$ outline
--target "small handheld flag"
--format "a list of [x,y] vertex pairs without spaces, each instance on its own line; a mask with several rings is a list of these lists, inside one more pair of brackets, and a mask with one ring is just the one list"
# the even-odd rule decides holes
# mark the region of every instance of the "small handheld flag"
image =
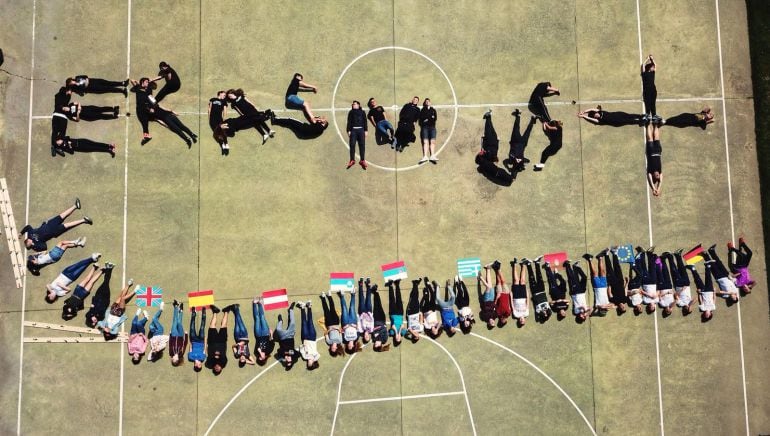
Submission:
[[561,266],[568,257],[566,252],[556,252],[552,253],[546,254],[543,257],[545,262],[549,263],[550,265],[554,265]]
[[163,290],[158,287],[147,286],[141,285],[137,285],[136,290],[136,305],[139,307],[144,307],[159,306],[162,301],[162,296]]
[[471,277],[477,277],[479,272],[481,268],[481,262],[480,258],[477,257],[473,258],[466,258],[457,260],[457,268],[458,274],[460,278]]
[[617,247],[616,255],[617,255],[619,262],[623,263],[634,264],[635,262],[634,247],[630,244],[624,244],[626,245],[621,245]]
[[354,289],[354,272],[330,272],[330,289],[333,291],[345,291]]
[[264,310],[273,310],[285,308],[289,307],[288,297],[286,289],[280,289],[276,290],[266,291],[262,293],[262,297],[264,301]]
[[407,271],[405,265],[403,261],[398,261],[388,264],[382,265],[381,268],[383,273],[384,281],[396,280],[403,279],[407,279]]
[[702,244],[698,244],[698,245],[683,255],[683,260],[689,265],[693,265],[704,260],[702,255],[703,251]]
[[197,291],[193,291],[188,293],[188,306],[191,308],[206,308],[214,304],[214,299],[213,290],[199,290]]

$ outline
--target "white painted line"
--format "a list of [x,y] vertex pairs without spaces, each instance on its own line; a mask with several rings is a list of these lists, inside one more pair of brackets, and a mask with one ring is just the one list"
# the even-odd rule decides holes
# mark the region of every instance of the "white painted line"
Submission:
[[[728,197],[730,214],[731,240],[735,242],[735,222],[734,218],[730,160],[729,147],[727,111],[726,110],[724,76],[721,31],[721,27],[719,5],[719,0],[715,0],[718,48],[720,71],[720,81],[722,101],[723,125],[727,173],[728,193]],[[741,371],[742,379],[744,409],[746,432],[746,436],[750,435],[750,429],[748,411],[746,376],[742,326],[741,305],[739,300],[737,305],[738,321],[738,328],[740,348]]]
[[[662,394],[662,388],[660,362],[659,341],[658,322],[657,309],[654,313],[654,329],[655,337],[656,363],[659,403],[659,411],[660,429],[661,435],[665,435],[664,426],[664,422]],[[648,183],[647,175],[645,169],[645,190],[647,203],[649,238],[649,245],[653,246],[653,235],[652,216],[650,190]],[[639,0],[636,0],[637,33],[638,37],[639,63],[640,67],[644,61],[644,57],[642,47],[641,24]],[[646,141],[646,128],[643,132]],[[643,110],[646,110],[643,101],[642,103]],[[640,87],[643,91],[643,86],[640,82]],[[646,166],[646,156],[645,158],[645,168]]]
[[335,410],[334,414],[331,428],[330,435],[333,435],[335,430],[337,417],[338,415],[340,403],[341,389],[344,378],[345,373],[355,357],[359,354],[355,353],[348,359],[346,363],[341,372],[340,377],[338,384],[336,403]]
[[[529,102],[512,102],[508,103],[491,103],[447,104],[445,105],[439,104],[432,106],[438,109],[453,109],[511,107],[527,107]],[[575,105],[596,105],[627,104],[642,103],[642,99],[609,99],[605,100],[582,100],[576,101]],[[686,98],[658,98],[656,102],[692,102],[715,101],[722,101],[723,99],[719,97],[690,97]],[[351,109],[348,107],[327,107],[325,108],[313,108],[313,112],[321,112],[325,113],[338,112],[346,112]],[[176,112],[178,116],[200,116],[207,115],[207,112],[197,112],[182,111]],[[555,105],[569,106],[574,105],[569,101],[549,101],[549,105]],[[295,113],[295,110],[278,109],[274,109],[273,112],[277,113]],[[50,119],[52,115],[40,115],[32,117],[34,119]],[[393,105],[386,108],[393,110],[398,110],[401,106]]]
[[[17,412],[17,435],[21,435],[22,388],[23,374],[24,336],[24,327],[26,304],[27,274],[24,273],[22,289],[21,306],[19,368],[18,401]],[[30,80],[29,97],[28,128],[28,137],[27,160],[25,212],[25,224],[29,222],[30,187],[31,175],[32,130],[33,96],[34,84],[35,80]],[[35,61],[36,5],[36,0],[33,0],[32,19],[32,29],[30,78],[34,77]],[[25,246],[24,259],[27,255],[27,251]],[[16,235],[10,235],[12,238]]]
[[[435,154],[437,157],[449,142],[454,132],[456,126],[459,113],[459,107],[455,90],[453,85],[447,74],[439,64],[422,52],[407,47],[395,46],[384,46],[369,50],[359,55],[355,58],[343,69],[338,78],[333,89],[331,105],[334,110],[331,111],[335,129],[345,148],[349,150],[348,143],[339,127],[337,120],[336,113],[343,110],[346,111],[350,108],[341,109],[337,109],[335,103],[337,91],[340,83],[349,69],[359,60],[368,55],[382,50],[404,51],[418,55],[432,64],[442,75],[449,86],[452,96],[453,104],[447,107],[454,109],[454,115],[451,127],[444,142],[437,149]],[[386,167],[367,161],[369,166],[381,169],[387,171],[406,171],[419,168],[423,166],[416,164],[406,167]]]
[[477,433],[469,400],[463,374],[461,369],[458,363],[454,357],[442,344],[438,342],[426,335],[421,334],[422,338],[426,339],[440,348],[447,354],[454,364],[458,372],[463,390],[464,395],[467,409],[472,429],[473,435],[476,436]]
[[[124,167],[124,182],[123,205],[122,253],[122,266],[121,289],[126,282],[127,242],[127,221],[128,199],[128,164],[129,118],[125,117]],[[121,346],[118,352],[120,364],[119,403],[118,428],[118,435],[122,436],[123,426],[124,398],[125,372],[125,361],[122,348]],[[127,40],[126,77],[130,77],[131,53],[131,27],[132,1],[128,0],[127,11]],[[121,334],[125,334],[125,324],[121,325]],[[127,109],[130,103],[127,95],[125,99]]]
[[[207,436],[218,422],[221,417],[232,404],[256,381],[263,375],[268,371],[281,362],[277,360],[265,368],[247,383],[238,391],[234,395],[222,409],[214,419],[209,426],[204,434],[206,436]],[[324,339],[323,335],[322,337],[316,339],[316,343]]]
[[596,436],[596,432],[588,419],[571,397],[565,392],[563,388],[559,385],[541,369],[523,356],[511,349],[495,341],[480,335],[472,331],[470,335],[490,343],[512,354],[538,372],[556,388],[570,403],[582,418],[593,435]]
[[465,391],[458,391],[456,392],[450,392],[426,394],[412,395],[405,396],[387,397],[373,398],[367,399],[355,400],[339,401],[338,404],[340,405],[351,404],[357,404],[378,402],[393,401],[399,401],[412,399],[416,399],[438,397],[450,396],[465,395]]
[[225,412],[235,401],[240,395],[244,392],[256,381],[269,370],[281,362],[277,360],[264,369],[254,377],[239,390],[228,402],[214,419],[209,426],[204,435],[205,436],[209,435],[209,434],[218,421]]

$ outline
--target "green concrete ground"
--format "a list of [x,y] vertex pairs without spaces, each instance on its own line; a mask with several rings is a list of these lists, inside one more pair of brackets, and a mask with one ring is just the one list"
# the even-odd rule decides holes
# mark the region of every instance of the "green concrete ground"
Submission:
[[[0,434],[14,434],[99,434],[143,434],[161,428],[169,434],[358,434],[362,433],[531,434],[760,434],[769,432],[767,292],[745,4],[738,0],[714,2],[696,0],[650,1],[637,1],[466,1],[316,2],[311,6],[276,1],[172,2],[75,1],[0,2],[0,16],[11,17],[0,37],[7,70],[36,80],[0,75],[0,175],[8,179],[17,225],[37,223],[68,205],[76,194],[97,224],[72,231],[90,241],[15,290],[8,256],[0,259],[0,283],[7,293],[0,311],[0,411]],[[123,346],[115,344],[22,344],[23,337],[57,335],[21,327],[22,320],[61,323],[60,304],[44,303],[42,287],[65,265],[96,250],[119,265],[111,281],[114,294],[126,278],[163,287],[168,300],[195,289],[214,289],[218,303],[247,305],[260,291],[286,287],[292,299],[317,301],[330,271],[345,270],[380,279],[379,264],[404,258],[413,277],[427,275],[441,281],[454,275],[456,258],[479,255],[485,262],[566,250],[573,257],[617,243],[655,244],[660,251],[716,242],[722,254],[725,241],[743,233],[754,249],[752,269],[760,284],[738,307],[719,305],[714,320],[702,324],[697,316],[613,315],[577,325],[572,319],[491,330],[477,325],[473,334],[403,345],[386,353],[365,352],[336,360],[324,353],[318,371],[284,371],[277,365],[239,369],[232,361],[221,377],[161,362],[132,365]],[[142,148],[140,127],[134,118],[69,125],[69,134],[118,143],[118,156],[88,155],[51,159],[49,145],[51,99],[65,77],[80,73],[109,78],[152,76],[159,60],[167,60],[181,74],[183,89],[164,100],[202,139],[191,149],[158,125],[150,126],[155,139]],[[439,106],[439,145],[449,136],[455,111],[452,88],[459,104],[456,124],[437,164],[403,171],[344,169],[348,153],[333,121],[332,100],[342,129],[349,100],[375,97],[389,110],[418,94]],[[563,93],[548,100],[553,117],[564,120],[564,146],[541,173],[525,170],[509,188],[495,185],[477,173],[473,160],[483,128],[482,114],[490,104],[504,154],[514,105],[523,108],[535,83],[550,79]],[[208,99],[220,89],[240,86],[259,107],[283,110],[284,91],[295,70],[320,89],[306,98],[333,123],[321,138],[302,142],[282,128],[266,145],[250,131],[232,138],[230,157],[222,157],[211,137],[205,113]],[[665,178],[662,198],[647,198],[642,129],[599,127],[577,122],[576,113],[600,102],[608,110],[640,111],[639,46],[658,60],[658,110],[664,117],[712,106],[717,119],[707,130],[663,128]],[[367,158],[382,167],[407,169],[422,156],[417,145],[397,154],[368,138]],[[134,112],[134,100],[111,94],[74,98],[90,104],[120,104],[123,112]],[[548,140],[535,130],[527,154],[535,161]],[[383,49],[361,58],[340,79],[343,69],[364,52],[391,45],[417,51]],[[415,399],[360,401],[439,394]],[[722,65],[716,21],[721,23]],[[82,316],[67,325],[82,326]]]

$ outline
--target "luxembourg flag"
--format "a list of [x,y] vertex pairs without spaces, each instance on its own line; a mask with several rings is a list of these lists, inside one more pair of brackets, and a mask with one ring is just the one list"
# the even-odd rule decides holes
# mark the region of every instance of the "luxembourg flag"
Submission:
[[333,291],[339,291],[354,290],[354,272],[330,272],[330,289]]
[[384,281],[404,279],[408,278],[406,267],[403,260],[383,265],[381,267],[383,273]]
[[273,310],[285,308],[289,306],[288,298],[286,289],[280,289],[278,290],[265,291],[262,293],[262,297],[264,300],[264,310]]

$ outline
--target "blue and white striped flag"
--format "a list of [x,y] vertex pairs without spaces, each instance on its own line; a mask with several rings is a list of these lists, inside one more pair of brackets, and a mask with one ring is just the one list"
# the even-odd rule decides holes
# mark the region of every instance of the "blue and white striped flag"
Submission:
[[457,259],[457,266],[458,274],[461,278],[470,277],[477,277],[481,268],[481,262],[480,258],[476,257],[477,258],[471,258]]

